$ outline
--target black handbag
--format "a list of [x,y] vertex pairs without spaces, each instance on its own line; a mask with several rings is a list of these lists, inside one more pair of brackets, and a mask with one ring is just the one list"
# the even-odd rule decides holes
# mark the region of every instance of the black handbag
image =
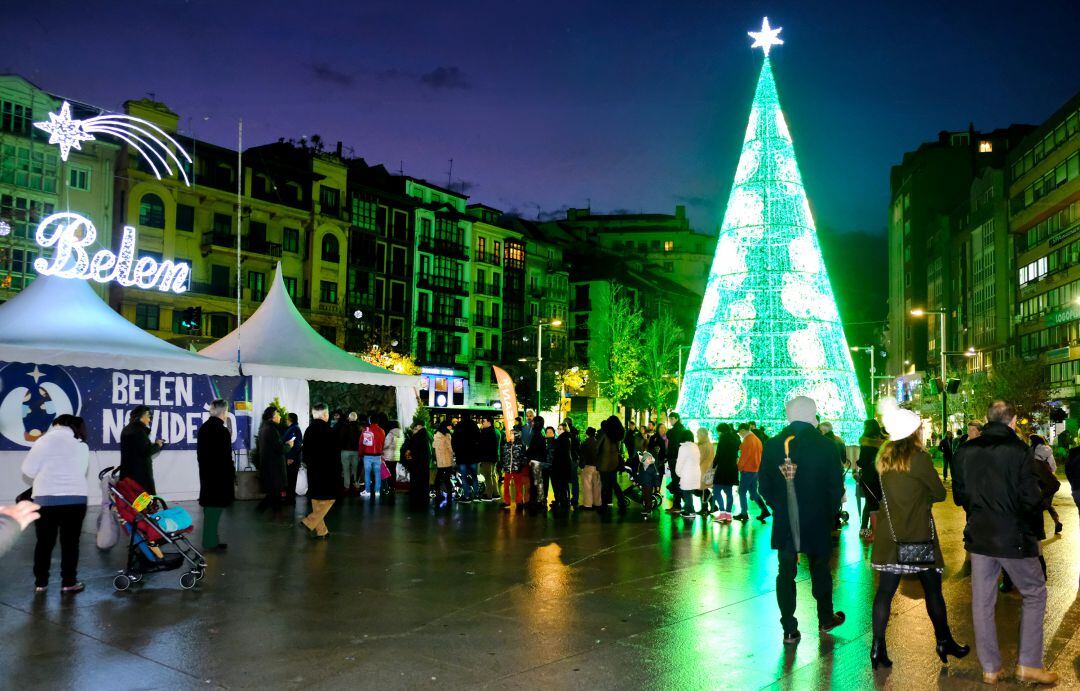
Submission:
[[881,503],[885,510],[893,540],[897,547],[897,560],[900,565],[911,566],[935,566],[936,560],[934,542],[936,535],[936,531],[932,513],[930,519],[931,538],[927,541],[915,542],[900,542],[896,537],[890,515],[883,483]]

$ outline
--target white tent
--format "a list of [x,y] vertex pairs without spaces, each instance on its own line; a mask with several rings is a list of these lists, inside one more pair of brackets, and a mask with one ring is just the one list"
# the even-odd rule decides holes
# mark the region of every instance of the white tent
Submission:
[[[118,370],[136,370],[193,375],[238,375],[235,363],[221,362],[192,353],[153,336],[127,320],[108,306],[84,280],[43,275],[13,298],[0,306],[0,363],[18,363]],[[199,483],[194,451],[166,449],[155,458],[155,478],[159,493],[177,501],[197,497]],[[10,499],[27,487],[19,472],[25,451],[0,451],[0,496]],[[93,502],[99,495],[96,473],[100,468],[119,465],[119,452],[112,450],[91,451],[89,491]],[[0,400],[7,401],[7,391],[0,391]]]
[[202,355],[224,361],[241,362],[244,375],[252,376],[252,401],[255,411],[259,412],[276,397],[289,411],[297,411],[304,425],[310,404],[308,384],[310,380],[394,387],[398,419],[404,427],[411,420],[417,406],[418,377],[394,373],[356,358],[327,340],[314,330],[299,312],[285,289],[279,265],[270,290],[260,307],[237,329],[201,351]]

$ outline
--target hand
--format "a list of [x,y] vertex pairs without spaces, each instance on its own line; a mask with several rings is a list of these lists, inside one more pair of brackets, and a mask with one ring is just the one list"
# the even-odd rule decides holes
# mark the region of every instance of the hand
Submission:
[[164,440],[162,439],[157,439],[154,443],[160,447],[163,446],[164,442]]
[[9,516],[15,519],[20,525],[20,529],[25,530],[25,528],[40,517],[39,511],[40,506],[30,501],[22,501],[13,506],[0,507],[0,514]]
[[286,445],[287,447],[292,448],[294,445],[295,441],[294,439],[291,439],[287,440]]
[[295,460],[293,459],[287,459],[287,465],[291,465],[295,463]]

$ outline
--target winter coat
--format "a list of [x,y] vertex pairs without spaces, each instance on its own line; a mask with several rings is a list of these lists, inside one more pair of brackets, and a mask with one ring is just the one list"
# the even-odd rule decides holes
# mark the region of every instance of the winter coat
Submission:
[[156,494],[152,459],[162,448],[150,439],[150,430],[138,420],[129,423],[123,428],[120,438],[120,466],[119,479],[130,478],[137,482],[145,491],[152,495]]
[[540,430],[534,430],[526,448],[526,458],[530,461],[535,461],[539,463],[547,463],[547,440],[542,429]]
[[360,422],[345,420],[332,427],[338,436],[340,448],[345,451],[359,451],[361,427],[359,423]]
[[876,466],[876,459],[880,448],[885,440],[879,437],[864,437],[860,438],[860,451],[857,463],[860,473],[859,481],[866,499],[866,511],[879,511],[881,492],[881,483]]
[[307,495],[310,499],[323,500],[333,500],[338,498],[343,490],[340,438],[326,420],[316,419],[312,420],[303,436],[303,459],[307,470],[309,490]]
[[452,447],[455,458],[456,464],[478,464],[479,443],[480,431],[475,422],[464,417],[454,429],[451,439]]
[[773,513],[772,548],[787,552],[796,552],[791,530],[786,481],[779,468],[785,460],[784,440],[794,436],[790,444],[791,460],[798,467],[793,481],[798,502],[800,544],[798,551],[811,556],[827,556],[832,552],[833,546],[831,535],[844,492],[842,467],[836,453],[835,445],[807,422],[790,423],[780,434],[766,441],[758,477],[760,492]]
[[510,442],[504,443],[502,447],[500,465],[502,472],[507,473],[516,473],[521,471],[528,465],[525,446],[521,439],[521,431],[516,429],[512,432],[514,439]]
[[[884,505],[879,513],[873,544],[872,563],[879,565],[899,564],[897,542],[924,542],[931,539],[930,521],[932,504],[946,499],[946,491],[929,455],[922,451],[910,459],[910,470],[906,472],[887,472],[881,479],[887,505],[887,512]],[[933,539],[935,550],[935,567],[943,568],[944,564],[936,528]]]
[[696,443],[689,441],[684,441],[679,447],[675,468],[675,472],[679,478],[679,487],[685,490],[698,489],[701,484],[700,451]]
[[485,427],[480,429],[478,435],[477,454],[476,456],[477,462],[486,463],[495,463],[499,458],[499,438],[498,433],[494,426]]
[[[1055,495],[1062,485],[1055,475],[1049,464],[1035,456],[1034,460],[1038,473],[1040,486],[1042,493],[1041,509],[1045,510],[1050,508]],[[1047,448],[1044,444],[1037,448]]]
[[439,468],[451,468],[454,464],[454,454],[450,434],[439,431],[435,433],[433,441],[433,449],[436,460],[436,466]]
[[382,460],[387,463],[395,463],[400,461],[400,455],[403,442],[403,432],[400,427],[397,427],[386,434],[383,447]]
[[589,467],[597,467],[598,461],[597,455],[598,451],[598,442],[595,436],[586,440],[581,444],[580,451],[580,459],[579,463],[582,468]]
[[422,428],[415,433],[409,435],[401,449],[401,460],[405,463],[410,475],[410,483],[419,477],[427,478],[430,470],[431,449],[430,440],[426,429]]
[[1051,473],[1055,473],[1057,468],[1056,460],[1052,450],[1047,444],[1040,444],[1032,449],[1034,457],[1037,461],[1041,461],[1047,464]]
[[294,442],[291,448],[287,446],[286,455],[286,461],[292,460],[293,464],[300,461],[302,456],[302,449],[303,433],[298,424],[292,424],[286,430],[282,438],[285,444],[290,440]]
[[[713,468],[715,457],[715,447],[710,443],[707,448],[703,448],[700,444],[698,445],[699,453],[699,467],[700,485],[699,489],[704,490],[708,489],[711,490],[711,483],[707,486],[704,481],[706,472]],[[691,487],[687,486],[683,489],[691,489]]]
[[361,430],[359,445],[357,449],[362,456],[382,456],[385,444],[386,433],[378,424],[372,423]]
[[76,438],[73,430],[65,426],[52,426],[32,444],[21,466],[21,474],[33,480],[32,497],[35,501],[43,497],[67,497],[63,502],[85,503],[88,492],[89,449],[86,443]]
[[662,437],[657,433],[652,435],[648,441],[647,450],[661,466],[667,466],[668,450],[670,443],[670,438],[666,437]]
[[737,434],[733,432],[728,432],[721,435],[717,443],[714,461],[714,486],[730,487],[738,484],[739,474],[737,466],[740,440]]
[[256,442],[258,449],[259,474],[263,489],[268,495],[280,495],[286,486],[287,478],[285,463],[285,453],[286,449],[279,429],[275,424],[269,421],[264,421],[260,427]]
[[1039,543],[1044,532],[1042,514],[1043,493],[1032,451],[1009,427],[999,422],[990,422],[984,427],[981,435],[964,443],[956,452],[952,487],[955,501],[967,511],[967,521],[964,533],[965,547],[971,553],[1001,558],[1028,558],[1039,556]]
[[569,480],[574,470],[572,454],[572,435],[568,432],[563,432],[556,437],[552,446],[554,447],[553,459],[551,469],[551,475],[553,478]]
[[600,473],[616,472],[622,464],[622,442],[613,440],[602,432],[597,435],[599,440],[597,450],[597,466]]
[[624,436],[623,443],[627,451],[627,461],[629,465],[636,466],[638,457],[637,438],[640,434],[635,430],[626,429]]
[[683,426],[681,422],[678,422],[667,431],[667,456],[666,460],[669,466],[674,468],[678,458],[680,445],[685,442],[694,440],[693,435]]
[[1065,464],[1065,474],[1071,486],[1071,490],[1074,495],[1080,494],[1080,446],[1076,446],[1070,451]]
[[223,420],[211,415],[200,427],[197,434],[197,446],[196,453],[199,471],[200,487],[199,504],[204,507],[224,508],[232,505],[234,499],[235,469],[233,460],[231,435]]
[[737,467],[740,472],[748,472],[755,473],[760,471],[761,461],[763,450],[763,445],[760,439],[753,433],[747,435],[740,441],[739,456]]

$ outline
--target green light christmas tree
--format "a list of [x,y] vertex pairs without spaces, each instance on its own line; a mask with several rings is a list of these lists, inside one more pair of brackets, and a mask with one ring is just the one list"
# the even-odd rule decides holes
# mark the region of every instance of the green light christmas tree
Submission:
[[859,438],[866,413],[831,285],[824,265],[812,215],[795,156],[792,140],[780,105],[768,52],[771,46],[783,43],[765,18],[761,32],[749,32],[765,53],[740,157],[720,233],[681,388],[677,409],[691,430],[701,425],[711,430],[720,422],[756,421],[774,434],[786,425],[785,404],[793,396],[806,395],[816,400],[821,421],[831,421],[837,434],[852,444]]

